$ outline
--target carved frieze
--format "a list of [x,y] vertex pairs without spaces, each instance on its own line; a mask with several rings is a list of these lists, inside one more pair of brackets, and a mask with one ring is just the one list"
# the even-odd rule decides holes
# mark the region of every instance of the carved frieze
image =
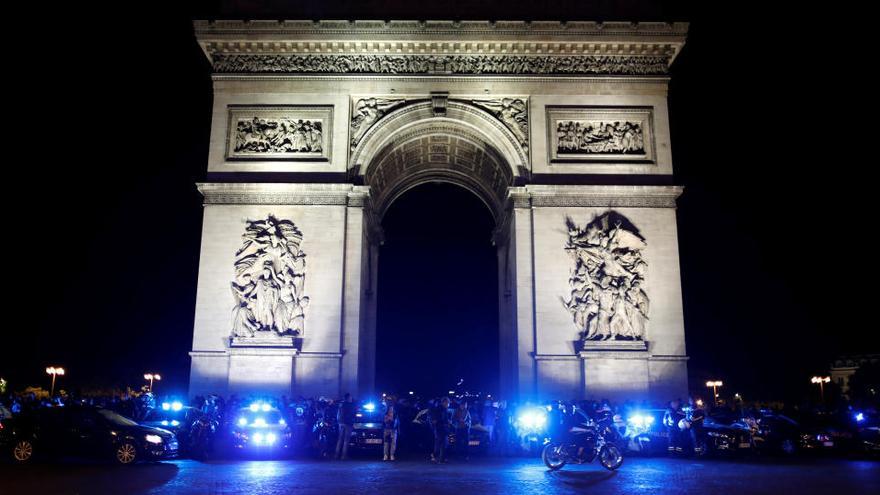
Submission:
[[236,274],[231,285],[234,297],[232,338],[267,338],[290,335],[299,336],[303,335],[305,311],[309,304],[309,297],[304,295],[305,265],[305,254],[301,249],[303,234],[292,221],[269,215],[264,220],[247,220],[242,246],[235,254],[234,270]]
[[579,227],[572,218],[566,217],[565,221],[568,232],[568,240],[564,248],[574,263],[569,281],[571,291],[567,300],[563,299],[564,306],[571,314],[575,325],[584,341],[644,341],[649,311],[649,300],[644,287],[647,265],[642,253],[646,246],[645,240],[634,225],[624,216],[614,211],[609,211],[596,217],[583,228]]
[[641,107],[547,107],[548,143],[551,162],[634,162],[641,163],[654,161],[653,144],[653,128],[652,109]]
[[232,54],[216,53],[213,57],[213,68],[215,73],[329,73],[388,74],[492,74],[551,75],[663,75],[667,73],[670,57],[666,55],[643,56],[639,55],[487,55],[480,54],[458,55],[328,54]]
[[227,142],[227,159],[274,160],[329,160],[331,148],[332,128],[332,106],[323,106],[284,105],[286,106],[229,106],[229,124]]

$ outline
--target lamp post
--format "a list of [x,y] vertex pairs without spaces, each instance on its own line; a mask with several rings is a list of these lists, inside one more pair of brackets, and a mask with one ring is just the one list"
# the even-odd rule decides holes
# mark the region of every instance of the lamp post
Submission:
[[57,376],[62,376],[65,374],[65,370],[60,367],[46,367],[46,373],[52,376],[50,395],[50,397],[54,397],[54,391],[56,379]]
[[829,376],[819,377],[821,376],[813,376],[811,379],[811,383],[819,385],[820,389],[820,395],[821,401],[824,405],[824,384],[830,382],[831,380]]
[[161,376],[159,374],[155,373],[148,373],[144,374],[144,380],[149,380],[149,391],[151,394],[153,386],[153,381],[159,381],[161,380]]
[[706,381],[706,388],[713,388],[713,404],[717,406],[718,399],[718,395],[717,388],[723,386],[723,382],[719,380],[712,381]]

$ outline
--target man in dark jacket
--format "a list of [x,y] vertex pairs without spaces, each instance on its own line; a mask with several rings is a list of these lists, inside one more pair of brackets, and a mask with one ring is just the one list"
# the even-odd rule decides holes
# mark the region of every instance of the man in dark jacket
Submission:
[[450,401],[448,397],[443,397],[437,406],[432,409],[430,418],[434,436],[434,449],[431,460],[438,463],[446,463],[446,449],[447,439],[451,426],[451,416],[449,412]]
[[347,459],[347,454],[349,442],[356,416],[356,407],[350,394],[346,393],[342,402],[339,406],[337,414],[337,420],[339,427],[339,437],[338,437],[335,457],[338,459]]
[[464,460],[469,460],[469,443],[470,431],[472,424],[472,420],[468,406],[467,400],[462,400],[453,415],[453,423],[455,430],[455,444],[457,455],[461,456]]

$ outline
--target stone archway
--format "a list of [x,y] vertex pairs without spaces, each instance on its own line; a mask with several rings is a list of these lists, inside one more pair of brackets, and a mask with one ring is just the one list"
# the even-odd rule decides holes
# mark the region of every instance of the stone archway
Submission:
[[[405,105],[381,117],[359,140],[351,155],[351,167],[369,189],[369,207],[365,209],[365,231],[379,234],[367,240],[367,268],[364,272],[363,286],[374,286],[376,280],[370,280],[378,270],[378,244],[383,237],[380,228],[384,214],[396,199],[417,186],[433,182],[451,183],[470,191],[486,205],[495,223],[493,235],[499,257],[498,286],[502,292],[509,286],[507,265],[510,261],[505,227],[509,224],[511,211],[508,196],[510,188],[515,185],[528,151],[499,119],[482,109],[463,101],[444,101],[440,113],[435,101],[424,100]],[[365,301],[366,314],[372,315],[371,336],[360,349],[359,389],[373,390],[374,374],[366,369],[375,366],[376,298]],[[502,385],[517,383],[516,370],[505,364],[502,356],[500,375]],[[500,341],[499,355],[504,352],[505,342]]]

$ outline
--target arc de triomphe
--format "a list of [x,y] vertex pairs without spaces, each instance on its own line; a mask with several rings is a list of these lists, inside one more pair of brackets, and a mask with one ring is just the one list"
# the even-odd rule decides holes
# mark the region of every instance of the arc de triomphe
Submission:
[[499,279],[501,394],[520,398],[625,397],[662,399],[686,394],[687,379],[675,207],[681,188],[673,185],[667,102],[668,69],[685,42],[687,25],[662,23],[383,21],[195,21],[195,36],[213,66],[214,99],[207,181],[198,185],[205,202],[189,394],[262,392],[311,396],[374,392],[378,245],[382,242],[381,217],[398,196],[417,185],[433,181],[450,182],[472,191],[494,215]]

